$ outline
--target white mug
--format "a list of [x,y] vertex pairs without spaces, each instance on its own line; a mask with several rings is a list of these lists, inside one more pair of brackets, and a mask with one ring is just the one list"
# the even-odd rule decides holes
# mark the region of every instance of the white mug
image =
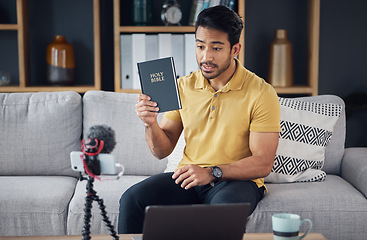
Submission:
[[[295,214],[285,213],[281,213],[279,214],[274,214],[272,217],[272,222],[273,234],[274,240],[297,240],[302,239],[311,231],[312,227],[312,221],[309,219],[305,219],[301,220],[300,216]],[[309,228],[306,233],[301,236],[297,236],[299,235],[299,230],[300,226],[305,222],[309,222]]]

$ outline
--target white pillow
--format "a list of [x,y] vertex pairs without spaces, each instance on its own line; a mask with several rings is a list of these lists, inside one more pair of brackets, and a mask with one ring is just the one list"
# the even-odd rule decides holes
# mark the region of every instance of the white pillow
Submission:
[[177,143],[175,148],[171,154],[167,157],[168,163],[167,161],[167,166],[164,172],[173,172],[177,167],[180,161],[182,160],[183,156],[183,152],[186,144],[185,142],[184,135],[184,134],[183,131]]
[[270,175],[265,178],[266,182],[280,183],[281,182],[299,182],[322,181],[326,179],[326,173],[321,170],[324,164],[325,154],[325,149],[330,141],[333,131],[334,126],[340,116],[342,109],[341,105],[326,103],[318,103],[302,101],[285,98],[279,98],[281,109],[281,130],[279,138],[279,142],[273,167]]

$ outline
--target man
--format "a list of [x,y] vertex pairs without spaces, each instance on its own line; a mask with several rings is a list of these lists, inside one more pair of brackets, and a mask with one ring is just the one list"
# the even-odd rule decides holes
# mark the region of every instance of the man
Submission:
[[166,173],[153,176],[133,186],[124,193],[120,200],[119,233],[142,233],[145,207],[149,205],[198,204],[212,204],[250,202],[252,212],[263,196],[265,188],[263,178],[270,173],[275,156],[280,128],[280,109],[277,95],[274,89],[262,79],[244,68],[235,57],[239,54],[241,47],[239,39],[243,26],[242,20],[235,12],[223,6],[216,6],[202,11],[199,15],[195,26],[196,56],[200,69],[190,75],[179,79],[178,83],[182,105],[182,110],[166,112],[160,123],[157,122],[157,113],[159,106],[144,94],[140,94],[136,108],[137,114],[145,124],[146,140],[154,156],[160,159],[167,157],[173,150],[183,129],[186,143],[183,158],[174,173]]

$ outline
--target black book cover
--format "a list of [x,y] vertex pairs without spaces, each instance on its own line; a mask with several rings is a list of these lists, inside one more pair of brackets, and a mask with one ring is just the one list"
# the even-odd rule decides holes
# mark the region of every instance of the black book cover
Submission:
[[168,58],[164,58],[153,60],[137,63],[140,80],[141,88],[143,93],[151,97],[151,101],[157,102],[159,108],[159,112],[164,112],[174,110],[181,109],[181,104],[178,87],[177,85],[176,74],[173,58],[169,56]]

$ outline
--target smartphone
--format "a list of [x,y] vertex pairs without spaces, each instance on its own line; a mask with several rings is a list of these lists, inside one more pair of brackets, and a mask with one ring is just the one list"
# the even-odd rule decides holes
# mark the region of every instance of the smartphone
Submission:
[[[101,174],[117,175],[116,167],[116,163],[113,155],[109,154],[105,154],[101,153],[103,154],[98,154],[98,158],[100,163]],[[70,154],[71,166],[72,170],[82,172],[84,172],[83,162],[82,161],[83,157],[83,153],[80,151],[72,151]]]

